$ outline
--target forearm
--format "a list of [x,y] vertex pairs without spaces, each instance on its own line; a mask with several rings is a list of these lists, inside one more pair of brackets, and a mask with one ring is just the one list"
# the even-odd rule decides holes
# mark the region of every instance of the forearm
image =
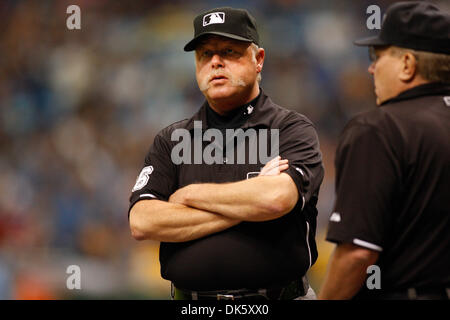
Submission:
[[197,239],[215,233],[219,232],[238,224],[240,221],[207,211],[187,207],[183,205],[156,200],[142,200],[135,204],[130,212],[130,228],[134,238],[141,240],[149,239],[164,242],[183,242]]
[[229,218],[247,221],[263,221],[276,219],[292,210],[298,199],[298,192],[294,182],[289,175],[283,173],[276,176],[261,176],[250,179],[232,183],[220,184],[196,184],[187,186],[184,191],[184,196],[183,203],[191,207],[212,212],[216,212]]
[[326,300],[335,300],[350,299],[359,291],[365,280],[367,275],[367,267],[375,263],[379,254],[373,251],[349,244],[339,244],[331,256],[326,276],[318,297],[319,299]]

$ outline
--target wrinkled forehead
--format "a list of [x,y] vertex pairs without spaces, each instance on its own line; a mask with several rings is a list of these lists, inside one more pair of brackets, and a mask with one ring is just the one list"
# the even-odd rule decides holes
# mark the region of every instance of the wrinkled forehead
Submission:
[[206,47],[210,48],[211,47],[216,48],[233,46],[232,47],[248,48],[246,47],[250,46],[251,42],[242,41],[233,39],[227,37],[216,35],[205,35],[198,40],[198,43],[195,50],[200,49]]

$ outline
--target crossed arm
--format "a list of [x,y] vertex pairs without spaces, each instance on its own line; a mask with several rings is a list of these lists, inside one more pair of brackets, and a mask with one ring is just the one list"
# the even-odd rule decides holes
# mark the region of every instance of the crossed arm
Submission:
[[278,218],[292,210],[298,199],[298,192],[295,184],[290,176],[281,172],[288,168],[288,161],[277,157],[266,164],[258,177],[233,183],[219,184],[197,184],[189,185],[176,191],[170,198],[168,202],[157,200],[142,200],[135,204],[130,212],[130,227],[133,237],[138,240],[152,239],[157,241],[172,242],[182,242],[197,239],[226,229],[236,225],[243,221],[264,221]]

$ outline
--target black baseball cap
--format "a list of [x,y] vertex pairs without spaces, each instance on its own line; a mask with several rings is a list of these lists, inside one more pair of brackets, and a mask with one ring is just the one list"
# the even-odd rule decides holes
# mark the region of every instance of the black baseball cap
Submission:
[[360,46],[377,46],[394,45],[399,47],[431,52],[438,53],[450,54],[450,14],[442,11],[437,7],[431,3],[419,1],[410,1],[406,2],[398,2],[389,6],[384,17],[380,32],[377,36],[357,40],[353,43]]
[[256,43],[259,47],[259,36],[256,27],[256,21],[246,9],[237,9],[229,7],[220,7],[208,11],[196,16],[193,22],[194,26],[194,38],[184,46],[184,51],[191,51],[195,50],[196,45],[200,37],[209,34],[223,36],[232,39]]

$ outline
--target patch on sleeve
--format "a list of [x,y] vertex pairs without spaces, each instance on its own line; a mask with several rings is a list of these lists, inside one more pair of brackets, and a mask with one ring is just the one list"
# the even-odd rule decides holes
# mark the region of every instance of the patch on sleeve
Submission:
[[331,216],[330,217],[329,221],[338,222],[342,221],[341,220],[341,216],[340,213],[336,212],[333,212]]
[[450,107],[450,96],[446,96],[442,99],[444,99],[444,103],[445,103],[447,107]]
[[149,175],[154,171],[153,166],[147,166],[142,169],[140,173],[132,190],[132,192],[134,192],[141,189],[146,185],[147,185],[149,179]]

